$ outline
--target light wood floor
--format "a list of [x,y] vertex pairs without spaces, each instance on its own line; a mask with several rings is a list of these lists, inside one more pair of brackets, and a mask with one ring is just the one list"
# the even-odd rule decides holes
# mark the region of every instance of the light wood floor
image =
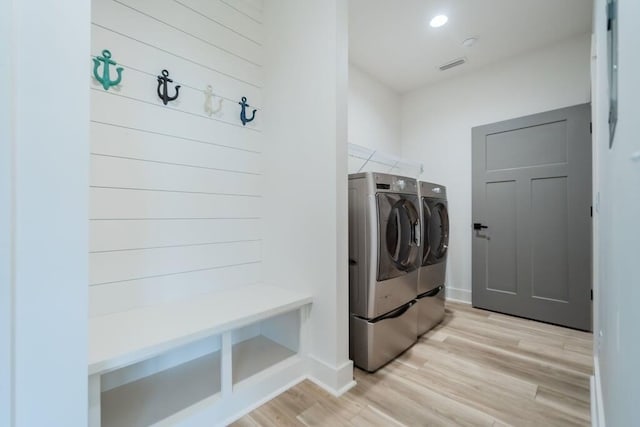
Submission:
[[234,423],[233,427],[278,426],[443,426],[458,425],[481,426],[557,426],[590,424],[589,395],[589,377],[592,372],[592,338],[591,334],[475,309],[461,304],[448,304],[446,317],[442,324],[426,335],[412,348],[396,360],[374,374],[368,374],[356,368],[355,377],[358,385],[340,398],[335,398],[308,381],[301,383]]

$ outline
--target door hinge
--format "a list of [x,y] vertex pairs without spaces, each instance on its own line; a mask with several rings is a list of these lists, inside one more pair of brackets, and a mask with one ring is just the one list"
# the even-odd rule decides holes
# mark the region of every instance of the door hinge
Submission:
[[591,289],[590,294],[590,298],[592,302],[593,300],[593,289]]
[[589,126],[590,132],[591,135],[593,130],[592,127],[592,122],[590,122],[590,128]]
[[593,206],[591,206],[590,209],[590,217],[593,217]]

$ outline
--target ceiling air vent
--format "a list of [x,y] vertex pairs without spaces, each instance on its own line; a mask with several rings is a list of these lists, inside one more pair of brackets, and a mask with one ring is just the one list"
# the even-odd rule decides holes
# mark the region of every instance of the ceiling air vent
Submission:
[[443,71],[465,64],[467,62],[466,58],[462,57],[463,58],[458,58],[441,65],[439,67],[440,70]]

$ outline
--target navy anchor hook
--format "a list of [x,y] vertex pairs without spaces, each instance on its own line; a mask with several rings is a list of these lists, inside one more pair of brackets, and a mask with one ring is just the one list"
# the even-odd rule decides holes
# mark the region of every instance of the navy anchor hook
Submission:
[[176,91],[174,96],[169,96],[168,93],[168,86],[167,88],[168,83],[173,83],[173,80],[169,78],[169,73],[166,69],[162,71],[162,76],[157,76],[158,85],[157,89],[157,93],[160,99],[163,101],[164,105],[167,105],[169,101],[173,101],[178,98],[179,94],[180,85],[176,85],[175,89]]
[[248,119],[246,113],[246,108],[251,106],[247,103],[247,99],[246,97],[242,97],[242,102],[237,103],[242,107],[240,118],[244,126],[249,122],[253,121],[255,118],[256,109],[253,109],[252,116]]

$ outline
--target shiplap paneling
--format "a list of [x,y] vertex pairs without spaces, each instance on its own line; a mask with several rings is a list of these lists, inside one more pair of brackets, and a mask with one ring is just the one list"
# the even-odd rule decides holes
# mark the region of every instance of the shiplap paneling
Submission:
[[93,122],[90,127],[91,135],[91,153],[96,154],[116,156],[133,159],[140,159],[214,169],[257,174],[262,174],[262,159],[259,153],[244,150],[213,143],[187,139],[177,136],[169,136],[142,130],[133,129]]
[[[261,67],[212,44],[201,40],[191,35],[190,28],[178,29],[166,24],[156,17],[163,15],[162,8],[164,0],[158,2],[158,6],[152,5],[153,15],[143,13],[115,0],[97,0],[93,2],[92,22],[112,31],[143,42],[157,48],[205,66],[222,74],[254,86],[262,87],[262,71]],[[186,13],[190,13],[193,17],[198,15],[185,8],[181,8]],[[140,3],[151,2],[155,4],[155,0],[141,0]],[[217,42],[224,43],[224,39]]]
[[91,313],[96,316],[121,311],[125,311],[137,307],[170,301],[174,301],[200,294],[211,292],[212,284],[216,285],[215,289],[220,290],[257,282],[261,275],[261,263],[248,263],[222,268],[213,268],[173,275],[168,275],[132,281],[118,282],[105,285],[92,286],[89,296],[89,308]]
[[263,26],[250,17],[238,10],[232,8],[220,1],[202,0],[175,0],[176,2],[229,29],[241,36],[246,38],[261,46],[263,38]]
[[260,219],[187,219],[183,220],[115,220],[92,221],[90,227],[92,237],[90,251],[95,252],[117,251],[121,250],[193,245],[259,239],[261,235]]
[[257,197],[236,196],[178,192],[139,190],[92,187],[90,191],[90,220],[111,219],[217,219],[250,218],[260,218],[261,208],[261,198]]
[[123,188],[185,192],[195,192],[209,194],[229,194],[247,196],[260,196],[260,175],[241,172],[224,171],[199,167],[162,163],[154,161],[131,159],[101,155],[91,155],[91,185],[98,187]]
[[245,15],[254,21],[258,23],[262,23],[263,18],[262,7],[262,2],[259,0],[218,0],[230,8],[239,12]]
[[[111,50],[112,57],[118,64],[127,70],[137,70],[150,73],[154,82],[158,71],[171,66],[169,70],[183,85],[205,89],[207,85],[211,85],[215,94],[219,94],[231,101],[238,101],[245,95],[253,106],[261,107],[261,90],[257,87],[217,72],[211,68],[192,60],[156,47],[154,45],[119,34],[95,24],[92,27],[92,55],[99,56],[104,48]],[[123,81],[123,85],[127,84],[126,77]],[[123,75],[127,77],[128,71]],[[110,90],[117,90],[117,87]]]
[[[261,266],[262,144],[261,126],[263,33],[260,1],[180,0],[93,0],[92,5],[92,55],[97,56],[106,48],[124,70],[122,83],[106,92],[94,79],[91,88],[90,289],[90,316],[101,315],[260,281]],[[166,68],[174,82],[170,87],[170,95],[174,93],[174,85],[181,85],[179,98],[165,107],[157,95],[157,76]],[[255,120],[243,127],[239,118],[241,109],[238,103],[243,95],[258,112]],[[222,111],[210,116],[204,112],[205,90],[209,84],[214,91],[213,108],[222,99]]]
[[159,104],[145,103],[118,95],[105,92],[100,88],[95,87],[91,92],[91,114],[92,120],[102,123],[114,124],[131,128],[149,130],[159,133],[200,141],[216,143],[258,152],[262,149],[262,138],[259,132],[199,116],[177,111]]
[[241,37],[235,32],[231,32],[221,25],[190,9],[185,11],[185,6],[173,0],[114,0],[118,2],[180,31],[186,32],[191,36],[203,42],[211,45],[216,50],[224,52],[257,66],[262,66],[262,51],[259,45],[245,37]]
[[245,241],[230,243],[172,247],[112,252],[90,253],[90,284],[94,285],[188,272],[212,268],[258,262],[261,256],[260,251],[260,241]]

